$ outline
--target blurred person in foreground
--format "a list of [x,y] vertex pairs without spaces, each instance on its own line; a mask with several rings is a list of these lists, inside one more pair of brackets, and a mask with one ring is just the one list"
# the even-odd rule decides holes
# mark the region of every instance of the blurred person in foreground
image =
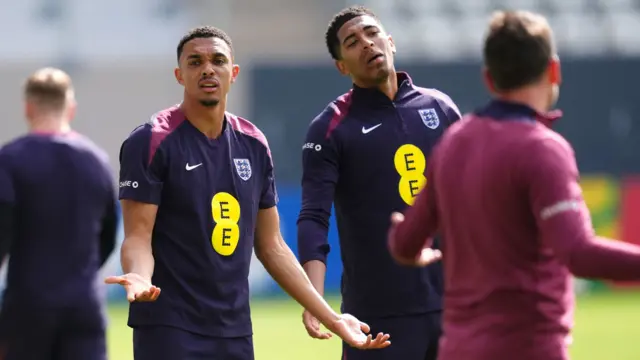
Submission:
[[[340,73],[350,77],[353,83],[352,89],[329,104],[311,123],[303,148],[302,206],[298,222],[299,259],[317,290],[323,292],[329,247],[327,237],[332,203],[335,207],[343,265],[342,284],[342,310],[365,320],[374,331],[388,331],[393,337],[393,345],[381,351],[369,352],[343,346],[343,357],[352,360],[396,359],[411,360],[435,359],[440,332],[442,280],[441,265],[437,264],[427,268],[414,268],[397,265],[388,253],[386,243],[390,213],[412,205],[415,197],[429,180],[424,175],[427,157],[447,127],[461,118],[457,107],[447,95],[437,90],[416,86],[407,73],[395,71],[394,60],[396,49],[392,38],[372,11],[358,5],[344,10],[334,16],[326,33],[326,45]],[[306,310],[302,319],[310,336],[321,339],[329,338],[329,334],[321,332],[318,321]]]
[[484,47],[485,81],[494,98],[484,107],[464,117],[448,131],[435,149],[427,170],[430,185],[417,198],[415,206],[402,214],[393,214],[389,238],[390,253],[401,263],[421,266],[439,257],[439,252],[431,248],[431,237],[439,230],[444,238],[442,246],[445,282],[443,337],[441,341],[439,360],[488,360],[503,359],[534,360],[568,360],[574,307],[572,276],[616,280],[640,280],[640,247],[595,236],[578,181],[579,174],[572,148],[563,137],[549,128],[560,113],[550,111],[558,98],[561,73],[551,29],[546,19],[531,12],[496,12],[491,19]]
[[388,346],[388,335],[380,334],[374,339],[366,334],[368,327],[350,315],[337,315],[315,290],[281,235],[273,164],[266,138],[251,122],[226,111],[227,95],[240,70],[234,60],[231,38],[222,30],[212,27],[198,27],[187,33],[177,47],[178,66],[175,70],[176,81],[185,88],[182,103],[156,113],[149,122],[136,128],[122,144],[120,155],[120,187],[125,233],[121,259],[125,275],[110,277],[105,281],[124,285],[130,302],[129,325],[134,328],[134,355],[137,360],[173,359],[254,360],[248,277],[253,249],[265,268],[287,292],[350,345],[368,349]]
[[27,79],[24,92],[28,134],[21,136],[7,144],[0,150],[0,263],[9,255],[7,282],[0,315],[0,359],[106,359],[104,305],[104,289],[100,286],[99,271],[115,247],[117,220],[117,206],[113,181],[106,153],[87,138],[72,131],[70,124],[77,110],[71,78],[60,69],[44,68],[34,73]]

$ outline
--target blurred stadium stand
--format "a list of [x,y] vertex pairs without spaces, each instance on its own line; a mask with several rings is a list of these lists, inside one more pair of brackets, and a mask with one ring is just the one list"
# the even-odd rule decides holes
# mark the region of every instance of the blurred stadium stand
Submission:
[[[280,206],[286,239],[294,246],[295,220],[299,203],[300,149],[308,123],[326,104],[349,88],[349,81],[339,76],[325,48],[324,33],[332,14],[349,4],[345,1],[251,0],[23,0],[6,2],[0,14],[0,33],[3,39],[0,49],[0,102],[3,121],[0,141],[5,141],[23,132],[21,89],[23,79],[37,67],[48,65],[62,67],[74,76],[79,102],[79,110],[76,128],[94,139],[109,151],[114,172],[118,169],[117,159],[120,143],[136,125],[146,121],[156,111],[180,101],[181,91],[173,77],[176,45],[185,31],[199,24],[212,24],[225,29],[234,40],[236,58],[243,68],[230,96],[230,110],[247,117],[259,125],[268,136],[274,155],[282,202]],[[479,77],[481,40],[489,13],[497,8],[522,8],[541,12],[548,16],[555,31],[565,74],[565,83],[559,105],[567,116],[558,125],[558,130],[574,143],[584,178],[585,195],[592,209],[594,223],[602,235],[622,237],[626,241],[640,241],[640,228],[633,219],[640,211],[640,187],[634,174],[640,174],[640,107],[635,87],[640,80],[640,0],[370,0],[358,2],[377,11],[398,46],[398,68],[408,70],[418,85],[438,88],[450,94],[465,112],[488,97]],[[334,245],[330,260],[328,289],[338,290],[341,267],[333,228],[330,240]],[[256,265],[252,274],[254,294],[277,292],[260,266]],[[118,267],[118,260],[113,258],[109,272]]]

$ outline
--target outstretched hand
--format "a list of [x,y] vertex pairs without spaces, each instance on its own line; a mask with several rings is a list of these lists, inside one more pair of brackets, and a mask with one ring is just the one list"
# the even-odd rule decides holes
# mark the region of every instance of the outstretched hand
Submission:
[[367,334],[370,332],[370,327],[365,323],[360,321],[350,314],[341,314],[338,320],[331,324],[327,324],[329,329],[337,335],[344,341],[352,347],[360,349],[378,349],[385,348],[391,345],[390,334],[378,333],[374,339],[371,334]]
[[[442,258],[442,254],[440,250],[429,248],[423,248],[415,259],[408,259],[400,258],[392,253],[392,255],[396,261],[402,264],[415,266],[422,267],[429,265],[438,261]],[[405,220],[403,213],[395,212],[391,216],[391,224],[390,233],[395,233],[395,229]]]
[[126,292],[127,300],[130,302],[138,301],[139,302],[144,302],[155,301],[159,296],[161,291],[159,287],[152,285],[151,282],[140,275],[135,273],[130,273],[119,276],[110,276],[105,279],[105,284],[118,284],[123,286]]

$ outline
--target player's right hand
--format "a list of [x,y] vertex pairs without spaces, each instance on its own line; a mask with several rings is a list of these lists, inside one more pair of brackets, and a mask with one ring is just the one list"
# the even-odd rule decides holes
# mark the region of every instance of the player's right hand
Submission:
[[306,310],[302,314],[303,322],[304,326],[307,331],[309,336],[316,339],[328,339],[332,337],[332,333],[328,332],[322,332],[320,328],[320,324],[319,320]]
[[105,284],[117,284],[121,285],[125,288],[127,299],[130,302],[138,301],[139,302],[144,302],[155,301],[158,297],[160,295],[161,289],[151,284],[151,282],[140,275],[135,273],[130,273],[119,276],[110,276],[105,279]]

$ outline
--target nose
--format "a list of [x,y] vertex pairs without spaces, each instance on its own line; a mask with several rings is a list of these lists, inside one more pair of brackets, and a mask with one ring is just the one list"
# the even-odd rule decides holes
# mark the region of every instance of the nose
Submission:
[[369,48],[374,46],[374,43],[372,39],[367,39],[364,41],[365,47],[365,48]]
[[207,63],[207,65],[203,68],[202,72],[202,76],[205,77],[209,77],[214,75],[215,71],[213,65],[209,63]]

